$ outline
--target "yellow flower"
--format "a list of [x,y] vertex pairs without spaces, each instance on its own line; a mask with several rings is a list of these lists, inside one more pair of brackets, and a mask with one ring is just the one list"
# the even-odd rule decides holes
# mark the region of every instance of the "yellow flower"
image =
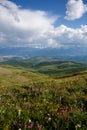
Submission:
[[18,110],[18,114],[20,117],[21,113],[21,109]]

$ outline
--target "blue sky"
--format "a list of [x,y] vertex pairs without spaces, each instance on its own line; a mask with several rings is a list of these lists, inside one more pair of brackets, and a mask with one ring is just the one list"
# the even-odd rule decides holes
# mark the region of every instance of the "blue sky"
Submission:
[[65,5],[67,2],[67,0],[62,0],[62,3],[61,0],[54,0],[56,1],[52,0],[10,0],[12,1],[19,5],[20,5],[24,8],[30,8],[35,10],[39,10],[52,11],[54,13],[58,14],[59,13],[63,13],[65,9]]
[[[11,0],[11,1],[16,3],[17,5],[21,5],[21,8],[26,8],[24,9],[28,8],[26,9],[37,10],[48,11],[50,13],[54,15],[56,15],[60,16],[60,19],[57,20],[55,25],[57,26],[61,24],[64,24],[70,27],[77,28],[75,27],[80,27],[81,24],[86,24],[86,20],[87,14],[84,15],[81,19],[73,21],[68,21],[64,19],[64,17],[66,14],[66,5],[68,0]],[[87,2],[87,0],[84,0],[85,5]]]
[[[48,11],[50,13],[54,15],[56,15],[60,16],[60,18],[56,23],[56,25],[64,24],[71,27],[76,28],[76,27],[80,27],[81,24],[86,24],[86,22],[87,14],[84,15],[81,19],[73,21],[68,21],[64,19],[64,17],[66,14],[66,9],[67,1],[69,0],[11,0],[11,1],[16,3],[17,5],[21,5],[21,8],[26,8],[24,9],[28,8],[26,9],[37,10]],[[86,4],[87,2],[87,0],[83,0],[84,4]]]
[[87,0],[0,0],[0,46],[19,46],[41,48],[45,48],[49,47],[56,48],[63,48],[82,47],[87,47]]

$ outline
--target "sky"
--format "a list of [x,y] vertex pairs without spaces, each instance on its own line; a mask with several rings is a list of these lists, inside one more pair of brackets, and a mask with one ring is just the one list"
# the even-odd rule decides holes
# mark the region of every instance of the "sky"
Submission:
[[87,0],[0,0],[0,47],[26,47],[41,48],[39,49],[46,48],[59,48],[57,49],[64,48],[64,49],[71,48],[75,48],[77,47],[82,48],[86,48],[87,46]]

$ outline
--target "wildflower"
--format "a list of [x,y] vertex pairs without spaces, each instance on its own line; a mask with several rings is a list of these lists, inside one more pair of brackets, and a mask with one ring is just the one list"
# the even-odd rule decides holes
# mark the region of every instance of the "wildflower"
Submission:
[[24,128],[27,128],[27,124],[26,125],[25,123]]
[[29,103],[28,106],[29,110],[31,106]]
[[29,119],[29,123],[31,123],[31,119]]
[[69,107],[68,110],[69,111],[71,112],[72,111],[72,107]]
[[64,116],[64,111],[61,112],[62,116]]
[[67,115],[66,118],[67,121],[71,120],[70,119],[69,115]]
[[41,130],[41,127],[38,123],[37,126],[38,130]]
[[47,115],[50,116],[49,112]]
[[20,122],[18,125],[18,126],[20,129],[22,125],[21,124]]
[[51,121],[51,117],[49,117],[48,120]]
[[21,128],[17,129],[20,130],[21,130]]
[[21,113],[21,109],[18,110],[18,114],[20,117]]
[[27,127],[30,129],[32,129],[33,125],[31,124]]
[[75,130],[79,130],[77,129],[81,127],[81,125],[80,124],[76,124],[75,126]]
[[75,130],[78,130],[76,129],[78,128],[76,124],[75,126]]
[[24,101],[26,101],[26,98],[24,98]]
[[46,99],[44,99],[44,102],[46,102]]
[[80,128],[82,126],[80,124],[76,124],[78,125],[76,126]]

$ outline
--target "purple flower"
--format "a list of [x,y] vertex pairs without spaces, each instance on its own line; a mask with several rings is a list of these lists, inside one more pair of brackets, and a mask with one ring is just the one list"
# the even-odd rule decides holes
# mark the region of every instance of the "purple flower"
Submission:
[[64,116],[64,111],[61,112],[62,116]]
[[27,127],[30,129],[32,129],[33,125],[31,124]]
[[21,128],[22,124],[20,123],[19,122],[18,127]]
[[28,106],[29,110],[31,106],[29,103]]
[[72,111],[72,107],[70,107],[69,109],[70,113]]
[[70,119],[69,115],[67,115],[66,118],[67,121],[71,120]]

